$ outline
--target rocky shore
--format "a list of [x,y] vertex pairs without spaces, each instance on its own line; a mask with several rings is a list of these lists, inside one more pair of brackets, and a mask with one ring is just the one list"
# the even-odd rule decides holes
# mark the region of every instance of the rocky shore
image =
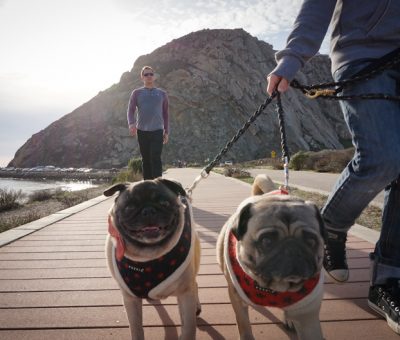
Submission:
[[31,179],[66,180],[78,180],[82,181],[93,180],[104,182],[109,182],[115,177],[119,170],[117,169],[107,169],[95,170],[87,169],[90,171],[67,170],[69,169],[57,170],[41,170],[5,168],[0,168],[0,178],[10,178]]

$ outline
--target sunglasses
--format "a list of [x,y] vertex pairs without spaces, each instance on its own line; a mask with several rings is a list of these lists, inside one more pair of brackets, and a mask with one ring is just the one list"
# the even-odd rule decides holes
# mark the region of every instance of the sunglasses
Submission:
[[144,73],[143,76],[147,77],[148,76],[152,76],[155,74],[153,73]]

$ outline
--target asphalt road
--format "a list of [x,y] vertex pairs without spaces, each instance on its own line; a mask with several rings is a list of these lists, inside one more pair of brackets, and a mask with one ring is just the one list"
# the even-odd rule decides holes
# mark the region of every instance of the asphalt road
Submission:
[[[328,195],[333,187],[339,175],[340,174],[324,173],[320,173],[308,171],[295,171],[289,170],[289,186],[295,187],[302,190],[307,191],[312,191],[320,193],[326,195]],[[255,169],[248,169],[252,176],[259,174],[266,174],[274,181],[280,183],[284,183],[284,174],[283,170]],[[383,192],[380,192],[371,203],[372,204],[382,208],[384,195],[383,196]]]

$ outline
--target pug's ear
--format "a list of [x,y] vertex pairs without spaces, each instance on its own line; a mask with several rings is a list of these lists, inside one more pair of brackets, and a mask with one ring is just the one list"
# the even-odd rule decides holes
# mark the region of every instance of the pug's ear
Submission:
[[167,187],[177,195],[186,196],[187,194],[185,190],[179,182],[172,180],[163,179],[162,177],[158,178],[154,181],[161,183]]
[[127,183],[118,183],[110,187],[103,192],[104,196],[108,196],[107,197],[114,195],[118,190],[120,193],[122,192],[128,188],[129,184]]
[[238,214],[233,222],[233,226],[231,229],[232,233],[233,233],[237,240],[241,240],[246,232],[247,232],[247,225],[249,220],[251,216],[251,212],[250,211],[253,203],[249,203],[243,207]]

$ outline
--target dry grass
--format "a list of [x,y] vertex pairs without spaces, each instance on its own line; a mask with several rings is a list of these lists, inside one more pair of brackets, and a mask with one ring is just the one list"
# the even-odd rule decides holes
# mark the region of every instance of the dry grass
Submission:
[[56,191],[52,194],[47,193],[41,193],[37,196],[38,200],[33,199],[24,204],[18,206],[14,209],[2,212],[0,212],[0,232],[2,232],[47,216],[56,212],[98,196],[101,195],[104,190],[108,185],[102,185],[97,187],[73,192],[64,192]]
[[[380,208],[373,206],[368,206],[362,213],[356,221],[356,223],[368,228],[380,231],[381,223],[381,216],[382,212]],[[295,188],[290,188],[290,194],[301,198],[305,200],[308,200],[313,202],[321,209],[324,205],[327,199],[327,196],[312,192],[308,192],[300,190]]]
[[[368,228],[380,231],[381,225],[381,219],[382,211],[380,208],[373,206],[368,206],[362,213],[356,221],[356,223]],[[327,199],[327,196],[318,193],[300,190],[296,188],[292,187],[290,190],[290,194],[298,197],[302,199],[311,201],[317,205],[320,210],[323,207]],[[254,177],[238,178],[247,183],[252,184],[254,180]],[[276,185],[277,189],[278,187],[277,183]]]
[[[347,148],[349,149],[337,150],[323,150],[315,152],[313,151],[300,151],[292,155],[290,160],[289,167],[294,170],[310,170],[318,172],[323,172],[340,173],[346,166],[352,158],[354,153],[354,148]],[[278,157],[274,158],[266,158],[240,163],[240,167],[247,168],[269,167],[273,169],[283,169],[283,161]],[[235,166],[239,166],[239,164],[235,164]]]
[[346,166],[352,158],[354,153],[354,148],[349,148],[344,150],[324,150],[316,152],[309,151],[307,152],[301,151],[293,155],[290,161],[290,167],[296,170],[311,170],[319,172],[323,172],[340,173]]

